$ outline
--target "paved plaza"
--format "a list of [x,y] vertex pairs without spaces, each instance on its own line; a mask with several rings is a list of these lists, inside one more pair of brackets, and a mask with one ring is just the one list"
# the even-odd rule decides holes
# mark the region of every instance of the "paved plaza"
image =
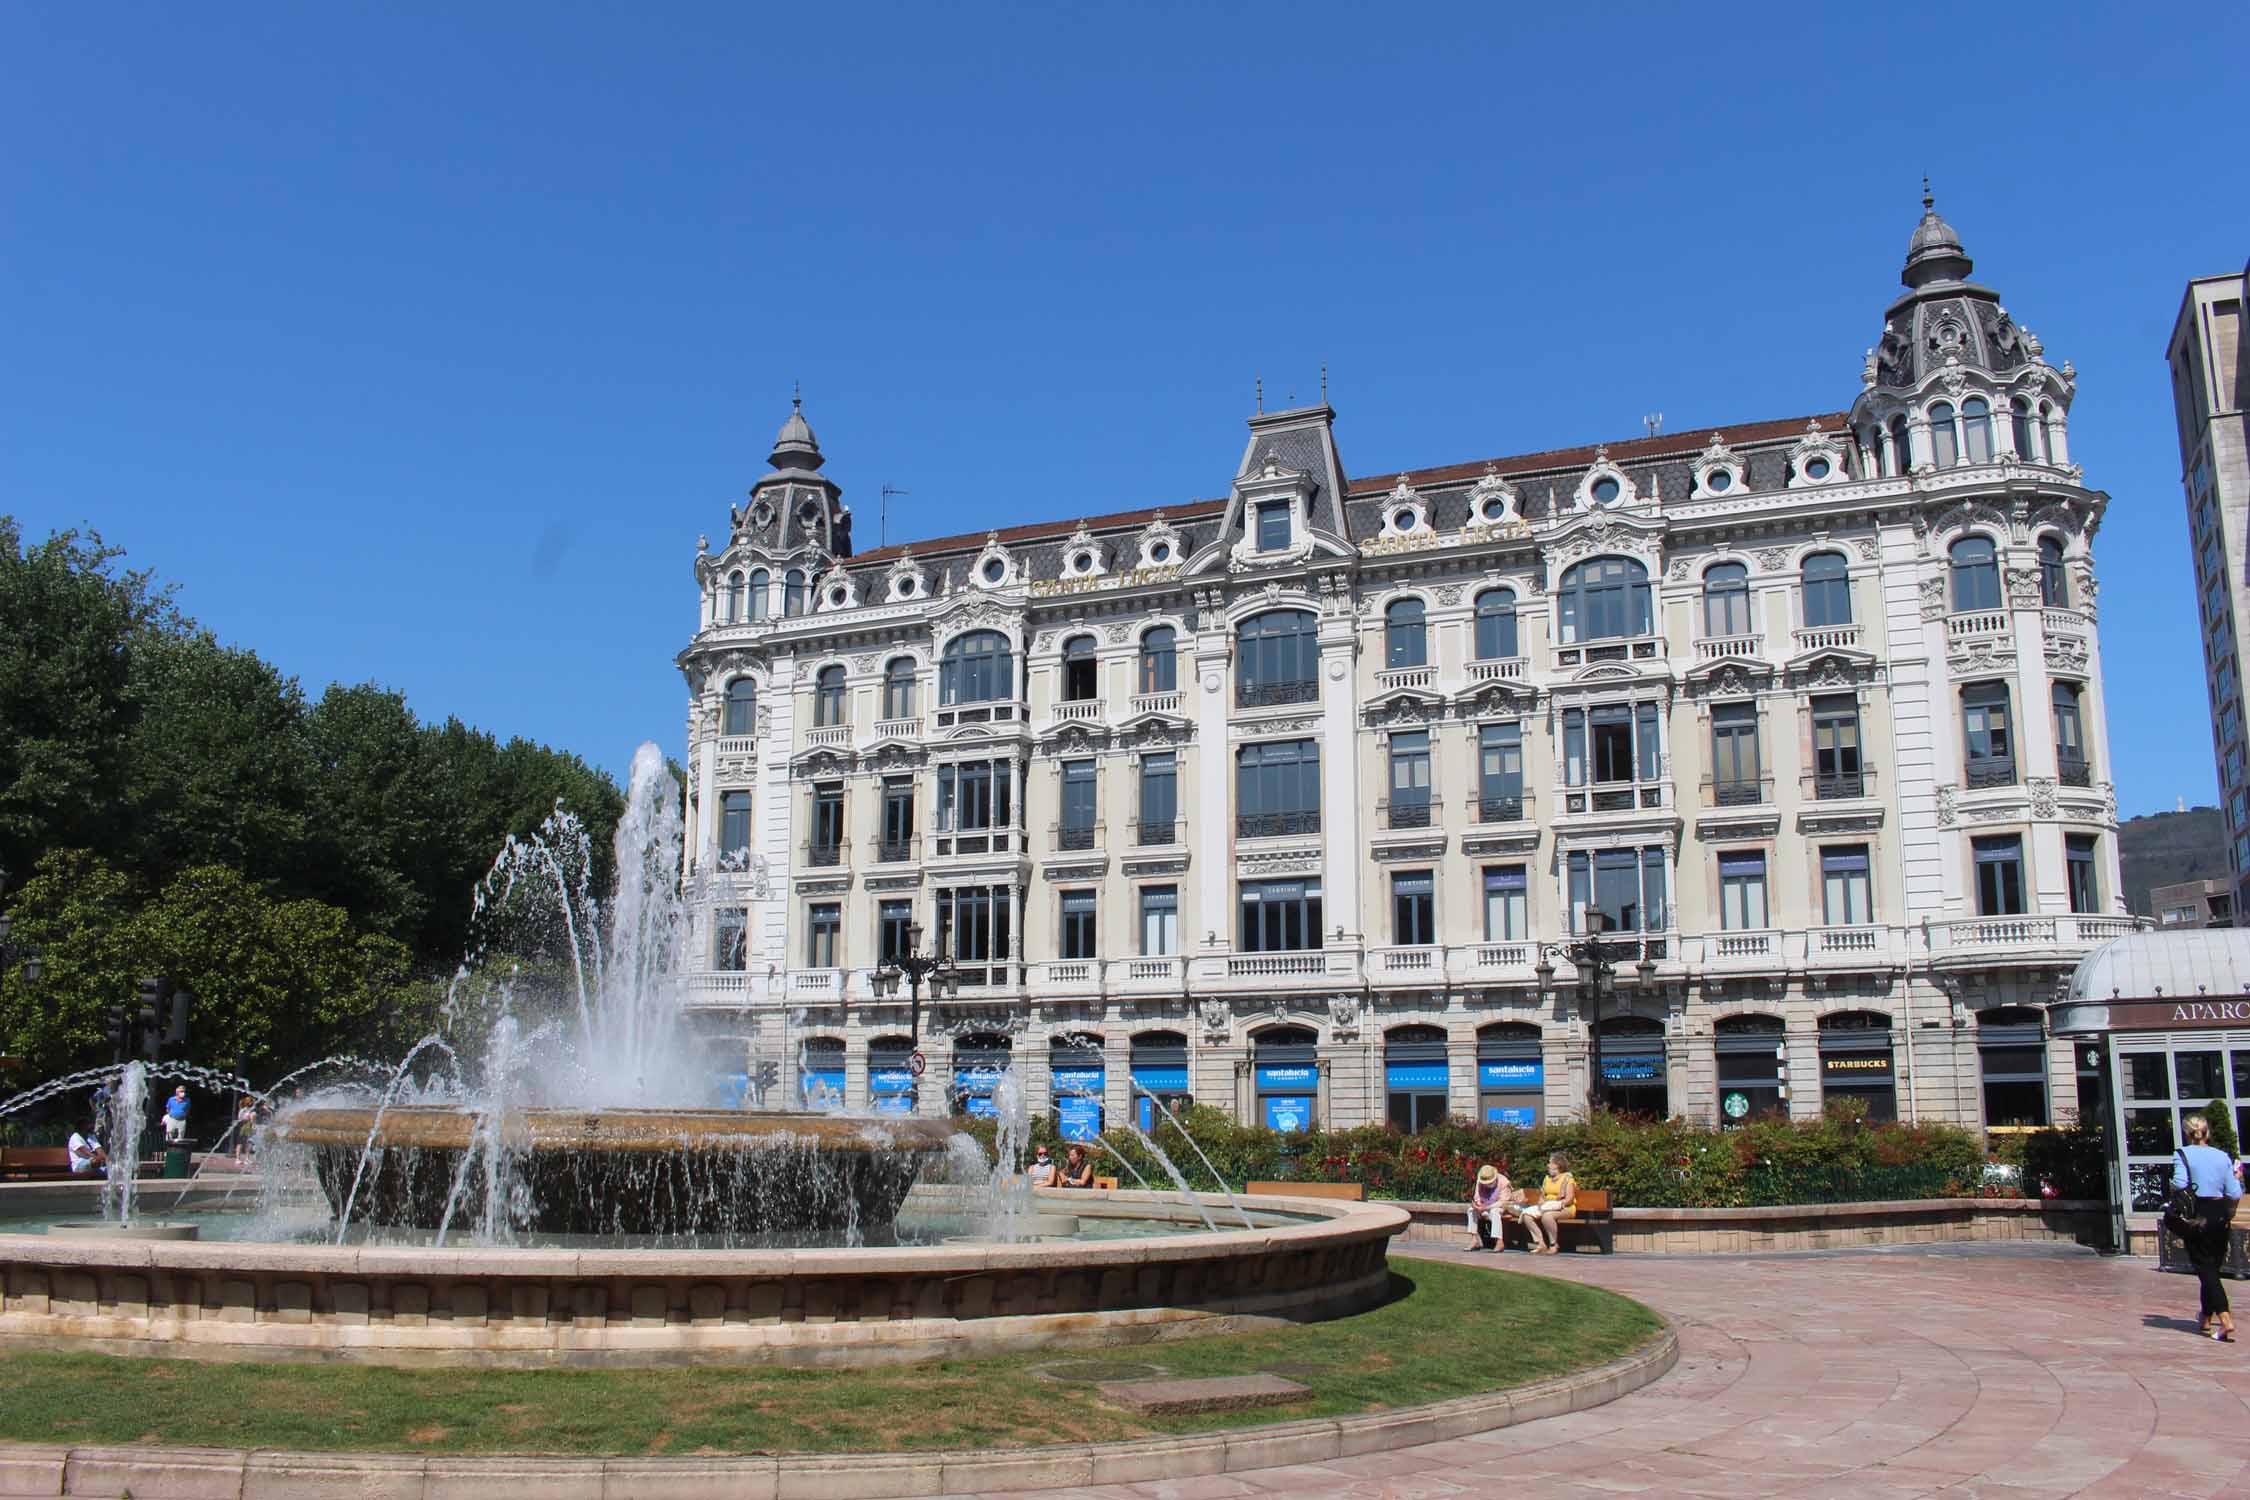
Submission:
[[[1131,1485],[1039,1492],[1048,1500],[1212,1500],[1264,1496],[1407,1500],[1460,1495],[1554,1497],[1654,1495],[2046,1500],[2050,1497],[2250,1496],[2250,1344],[2219,1345],[2194,1336],[2194,1280],[2067,1247],[1997,1245],[1730,1257],[1498,1257],[1506,1269],[1567,1278],[1633,1295],[1677,1320],[1683,1349],[1677,1370],[1648,1389],[1592,1411],[1516,1426],[1469,1439],[1323,1464]],[[1436,1251],[1433,1257],[1489,1265],[1491,1256]],[[2237,1288],[2250,1328],[2250,1285]]]

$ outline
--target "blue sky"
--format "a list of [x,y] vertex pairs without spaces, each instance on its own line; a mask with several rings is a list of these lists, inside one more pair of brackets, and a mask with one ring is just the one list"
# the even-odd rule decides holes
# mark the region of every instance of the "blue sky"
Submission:
[[306,681],[374,679],[406,691],[417,710],[562,744],[620,772],[639,740],[682,743],[685,696],[670,661],[693,627],[692,549],[757,475],[795,379],[869,546],[882,484],[899,485],[892,538],[1179,501],[1224,491],[1260,375],[1271,400],[1312,396],[1326,361],[1346,465],[1363,474],[1638,434],[1644,411],[1689,431],[1846,406],[1896,280],[1926,170],[1988,285],[2080,375],[2072,448],[2114,503],[2097,547],[2116,780],[2128,814],[2215,795],[2163,347],[2187,277],[2239,268],[2250,249],[2239,96],[2245,29],[2194,34],[2167,7],[1627,9],[1530,16],[1517,7],[599,7],[12,6],[0,10],[0,330],[0,503],[31,531],[89,523],[177,582],[190,612]]

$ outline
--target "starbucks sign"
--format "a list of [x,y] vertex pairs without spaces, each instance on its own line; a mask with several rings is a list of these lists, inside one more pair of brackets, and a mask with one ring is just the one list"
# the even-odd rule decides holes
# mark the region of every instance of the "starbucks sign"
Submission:
[[1740,1120],[1746,1116],[1750,1108],[1750,1102],[1746,1093],[1739,1091],[1729,1091],[1723,1095],[1721,1103],[1722,1110],[1729,1119]]

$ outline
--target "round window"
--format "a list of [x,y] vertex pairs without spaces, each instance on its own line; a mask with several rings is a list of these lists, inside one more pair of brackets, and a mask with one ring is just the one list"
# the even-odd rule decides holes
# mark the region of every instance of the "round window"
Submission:
[[901,579],[897,587],[899,597],[912,597],[916,590],[915,581],[911,578]]
[[1809,460],[1804,468],[1808,478],[1815,480],[1825,479],[1831,473],[1831,465],[1826,458],[1816,457]]
[[1621,493],[1621,488],[1616,478],[1604,477],[1595,483],[1591,491],[1592,496],[1598,503],[1607,504],[1615,502]]
[[1092,558],[1090,554],[1081,553],[1075,556],[1072,561],[1072,572],[1084,574],[1092,569]]
[[809,501],[800,506],[799,515],[800,521],[809,526],[815,523],[819,518],[819,509],[815,503]]
[[845,604],[847,597],[846,591],[840,588],[830,590],[827,597],[830,607],[841,607]]
[[982,575],[986,583],[999,584],[1006,577],[1006,564],[1001,560],[996,558],[987,561],[983,566]]
[[1722,493],[1732,488],[1733,477],[1730,471],[1723,469],[1711,471],[1707,479],[1707,488],[1714,493]]
[[1160,564],[1168,561],[1171,555],[1171,549],[1168,543],[1159,542],[1151,547],[1148,554],[1151,561]]
[[1394,529],[1403,532],[1413,530],[1415,523],[1415,516],[1411,510],[1402,509],[1394,513],[1392,521]]

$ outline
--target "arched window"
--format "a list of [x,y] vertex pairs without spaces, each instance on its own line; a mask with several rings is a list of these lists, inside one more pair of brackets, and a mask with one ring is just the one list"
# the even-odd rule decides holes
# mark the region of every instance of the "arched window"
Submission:
[[1652,629],[1649,583],[1646,566],[1633,559],[1611,557],[1590,559],[1565,571],[1560,591],[1560,634],[1564,644],[1614,637],[1650,634]]
[[1964,444],[1964,461],[1971,464],[1988,463],[1992,460],[1994,450],[1990,406],[1982,397],[1972,397],[1965,400],[1961,409]]
[[845,723],[845,670],[839,664],[820,669],[815,678],[815,726],[820,727],[836,726]]
[[2052,535],[2040,537],[2037,546],[2040,572],[2042,603],[2050,607],[2067,608],[2070,604],[2069,587],[2064,565],[2064,550],[2061,541]]
[[1283,609],[1265,611],[1244,621],[1237,631],[1237,699],[1242,706],[1317,701],[1319,653],[1316,618],[1310,611]]
[[1385,665],[1388,669],[1425,666],[1428,660],[1425,606],[1419,598],[1409,597],[1392,601],[1385,609]]
[[1950,403],[1940,401],[1933,404],[1928,411],[1928,422],[1932,444],[1934,461],[1938,467],[1950,467],[1959,464],[1961,457],[1954,409]]
[[1063,700],[1075,702],[1093,700],[1097,695],[1097,666],[1095,641],[1091,635],[1077,635],[1065,641],[1063,647]]
[[2037,433],[2029,405],[2025,400],[2019,397],[2011,400],[2009,410],[2013,440],[2018,457],[2027,462],[2043,462],[2043,453],[2037,441]]
[[1709,567],[1704,576],[1704,635],[1708,638],[1738,637],[1750,634],[1749,600],[1746,565],[1738,563],[1722,563]]
[[769,611],[770,573],[761,567],[752,571],[748,580],[748,601],[747,620],[756,621],[767,619]]
[[785,616],[799,616],[805,613],[808,606],[808,592],[806,576],[802,570],[792,569],[784,574],[783,595],[783,612]]
[[720,617],[726,624],[739,623],[745,619],[746,595],[744,574],[738,571],[730,575],[725,588]]
[[943,654],[940,670],[941,704],[948,705],[995,701],[1011,697],[1014,688],[1012,655],[1007,638],[997,631],[971,631],[950,641]]
[[883,718],[892,721],[911,719],[916,714],[915,693],[915,665],[911,658],[900,657],[891,659],[886,665],[884,676],[884,699]]
[[1508,588],[1497,588],[1480,593],[1475,600],[1475,640],[1476,658],[1480,660],[1510,659],[1520,655],[1515,593]]
[[1949,550],[1951,566],[1953,611],[1962,612],[2000,609],[2001,591],[1994,542],[1984,536],[1968,536],[1955,541]]
[[1842,626],[1852,623],[1852,615],[1847,562],[1841,554],[1825,552],[1811,554],[1804,559],[1801,569],[1804,623],[1808,627]]
[[1138,691],[1142,694],[1169,693],[1177,690],[1177,656],[1175,631],[1170,626],[1157,626],[1146,632],[1141,639],[1138,670]]
[[747,736],[755,733],[756,684],[750,678],[740,677],[731,681],[726,688],[723,725],[722,733],[728,736]]
[[1892,418],[1888,430],[1889,438],[1886,448],[1885,473],[1891,477],[1899,477],[1908,473],[1912,466],[1910,431],[1906,418],[1900,415]]

